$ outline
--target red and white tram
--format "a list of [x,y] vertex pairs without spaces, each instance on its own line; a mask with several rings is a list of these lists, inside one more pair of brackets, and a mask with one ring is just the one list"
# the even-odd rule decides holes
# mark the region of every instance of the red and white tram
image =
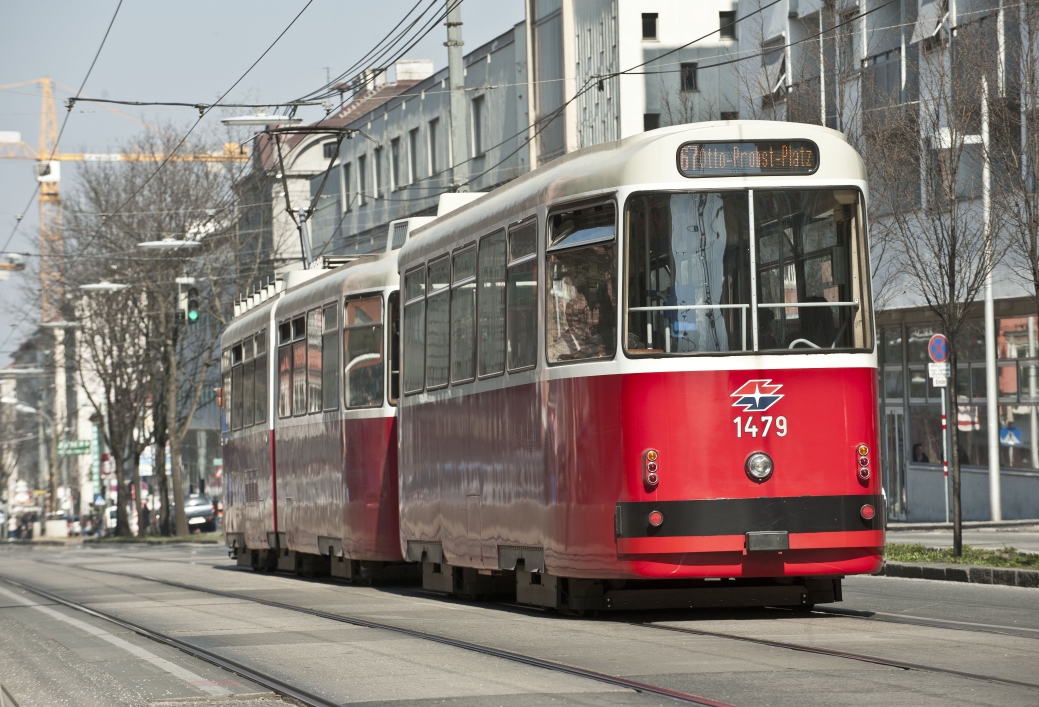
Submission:
[[[879,569],[884,541],[882,493],[878,476],[875,354],[865,221],[867,189],[863,162],[840,133],[816,126],[769,122],[721,122],[662,129],[567,155],[419,228],[400,251],[371,264],[355,264],[288,291],[264,317],[269,329],[335,300],[347,308],[366,281],[347,273],[395,266],[399,272],[401,370],[382,384],[399,386],[397,446],[385,438],[395,414],[388,401],[378,409],[382,427],[350,436],[351,409],[283,419],[271,412],[277,495],[255,501],[275,506],[254,518],[258,526],[280,517],[289,550],[325,554],[340,510],[342,542],[331,551],[345,558],[422,563],[424,586],[464,596],[516,591],[517,601],[568,610],[768,603],[802,606],[840,599],[840,577]],[[353,521],[362,512],[350,483],[366,483],[374,460],[381,460],[379,524]],[[259,551],[273,547],[269,533],[250,532],[248,503],[228,514],[228,543]],[[258,325],[235,321],[223,340],[229,348]],[[361,548],[395,539],[394,552],[361,557]],[[387,276],[380,297],[392,320],[394,283]],[[247,472],[235,454],[224,452],[233,478]],[[292,356],[291,386],[309,358]],[[232,480],[229,508],[241,506],[240,484]],[[232,416],[235,420],[234,348],[230,350]],[[352,371],[325,372],[325,388]],[[248,435],[231,430],[229,448]]]
[[346,578],[383,576],[402,560],[398,533],[396,395],[396,337],[397,288],[396,252],[360,260],[333,270],[292,273],[299,284],[284,290],[272,287],[252,297],[265,300],[233,321],[223,336],[224,462],[228,478],[224,520],[227,545],[236,549],[241,564],[306,573],[329,573]]

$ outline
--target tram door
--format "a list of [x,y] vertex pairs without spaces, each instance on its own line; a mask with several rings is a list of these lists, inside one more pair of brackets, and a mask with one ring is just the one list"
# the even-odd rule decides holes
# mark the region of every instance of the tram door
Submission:
[[893,520],[906,519],[906,461],[904,411],[900,408],[887,408],[884,415],[883,448],[882,458],[884,475],[884,485],[887,497],[888,517]]

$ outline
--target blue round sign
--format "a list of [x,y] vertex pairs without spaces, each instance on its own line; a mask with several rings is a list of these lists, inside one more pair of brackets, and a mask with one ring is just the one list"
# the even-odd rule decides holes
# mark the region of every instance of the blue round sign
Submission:
[[949,357],[949,348],[947,338],[941,334],[935,334],[930,338],[928,346],[928,352],[932,361],[936,363],[943,363],[947,361]]

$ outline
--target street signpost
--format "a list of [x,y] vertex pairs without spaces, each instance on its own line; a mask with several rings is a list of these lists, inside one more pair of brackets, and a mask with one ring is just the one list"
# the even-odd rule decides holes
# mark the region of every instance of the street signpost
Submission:
[[948,378],[951,374],[951,366],[949,362],[949,350],[948,339],[942,334],[934,334],[928,342],[928,354],[932,361],[927,368],[934,387],[941,389],[942,407],[941,419],[942,431],[942,453],[945,521],[949,522],[948,453],[947,402],[947,392]]
[[57,447],[59,457],[78,456],[90,454],[91,450],[91,440],[59,440]]

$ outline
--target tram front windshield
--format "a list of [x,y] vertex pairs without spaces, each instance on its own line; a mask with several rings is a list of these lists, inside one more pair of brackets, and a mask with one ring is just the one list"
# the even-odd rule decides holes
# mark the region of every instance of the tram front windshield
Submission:
[[[862,222],[863,205],[858,189],[769,190],[666,193],[635,194],[628,201],[625,217],[627,240],[627,352],[634,355],[683,355],[703,353],[782,352],[813,353],[872,349],[868,264]],[[750,246],[753,219],[754,249]],[[750,296],[756,282],[756,299]]]

